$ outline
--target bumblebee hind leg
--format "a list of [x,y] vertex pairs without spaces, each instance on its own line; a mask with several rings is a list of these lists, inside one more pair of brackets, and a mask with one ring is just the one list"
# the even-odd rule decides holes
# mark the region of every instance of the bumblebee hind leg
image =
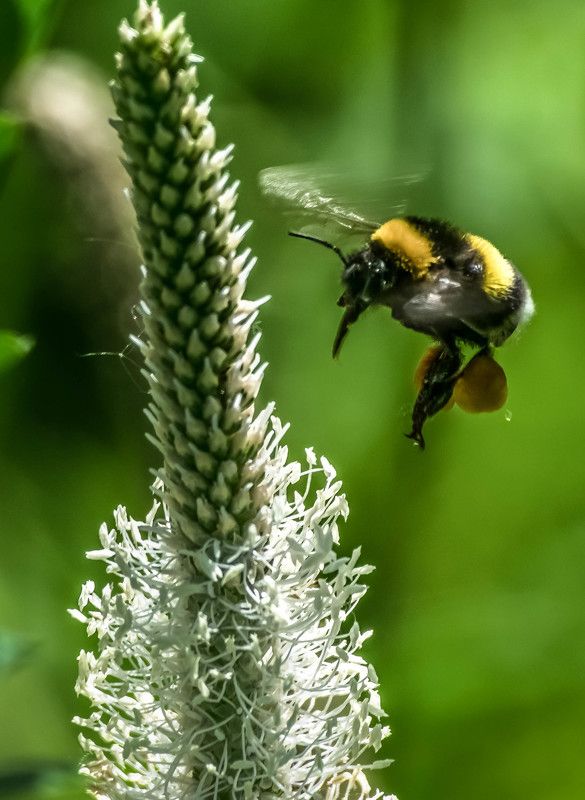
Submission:
[[412,411],[412,430],[406,436],[414,441],[421,449],[425,449],[425,442],[422,431],[425,421],[443,408],[449,401],[462,364],[462,354],[454,341],[441,345],[426,371]]

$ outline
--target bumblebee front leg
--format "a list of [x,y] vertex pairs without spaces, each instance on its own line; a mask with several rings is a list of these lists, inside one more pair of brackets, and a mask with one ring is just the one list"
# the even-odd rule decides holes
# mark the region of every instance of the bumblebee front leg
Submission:
[[462,364],[462,356],[456,344],[450,343],[437,347],[426,367],[421,386],[412,411],[412,429],[407,438],[413,439],[418,446],[424,449],[425,441],[422,432],[425,421],[443,408],[449,401]]
[[337,305],[345,308],[344,313],[339,325],[332,349],[332,355],[335,359],[348,332],[350,326],[357,320],[360,315],[366,308],[366,304],[358,300],[353,300],[350,304],[346,298],[343,294],[338,301]]

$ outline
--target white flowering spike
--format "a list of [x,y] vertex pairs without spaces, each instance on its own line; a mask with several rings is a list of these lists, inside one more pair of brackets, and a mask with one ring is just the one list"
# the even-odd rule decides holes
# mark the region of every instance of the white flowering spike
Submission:
[[250,334],[259,304],[242,299],[251,264],[249,251],[236,252],[246,227],[234,224],[235,187],[225,171],[230,150],[215,150],[215,131],[208,118],[209,101],[196,98],[196,60],[181,17],[165,27],[157,4],[141,2],[133,27],[123,22],[114,93],[119,119],[114,122],[124,145],[145,266],[141,288],[145,339],[141,343],[151,398],[147,412],[164,462],[154,488],[159,498],[143,523],[129,518],[121,506],[115,513],[116,529],[101,526],[99,547],[87,556],[105,561],[110,581],[99,594],[91,581],[82,588],[78,609],[72,612],[96,638],[95,651],[80,653],[77,689],[94,707],[87,719],[75,719],[86,730],[80,739],[86,755],[82,769],[96,798],[194,800],[381,797],[370,789],[361,761],[365,750],[378,749],[388,730],[383,724],[375,671],[357,654],[365,638],[352,616],[370,567],[358,566],[358,551],[349,558],[337,557],[338,519],[348,512],[332,465],[307,450],[307,468],[287,461],[283,427],[269,407],[256,414],[254,405],[264,368],[255,349],[259,338]]

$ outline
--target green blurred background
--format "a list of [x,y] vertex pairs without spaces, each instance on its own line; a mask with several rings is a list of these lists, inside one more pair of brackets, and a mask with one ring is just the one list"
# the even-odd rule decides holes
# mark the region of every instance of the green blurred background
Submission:
[[[184,9],[196,48],[207,60],[200,70],[201,91],[215,94],[214,115],[220,142],[237,144],[232,173],[242,181],[239,218],[256,220],[248,239],[259,258],[249,293],[273,295],[262,314],[262,353],[269,361],[262,400],[276,399],[280,416],[293,424],[287,440],[295,457],[310,444],[336,464],[349,498],[352,515],[342,534],[345,551],[361,543],[365,559],[377,566],[359,613],[362,625],[376,630],[367,652],[378,670],[393,732],[384,753],[396,760],[380,781],[403,800],[574,799],[585,798],[585,439],[583,426],[585,254],[585,6],[582,0],[545,1],[284,0],[163,0],[168,17]],[[115,162],[117,146],[99,90],[111,76],[118,21],[134,9],[134,0],[0,0],[0,80],[7,112],[0,120],[0,327],[33,335],[37,345],[28,357],[0,375],[0,499],[2,534],[0,565],[0,798],[82,797],[81,787],[66,775],[79,756],[71,718],[80,708],[73,691],[77,651],[87,645],[81,626],[66,617],[85,578],[104,579],[99,566],[83,557],[95,545],[98,526],[119,502],[140,518],[149,506],[149,471],[158,461],[143,437],[145,396],[135,353],[85,357],[87,353],[122,350],[139,325],[132,314],[138,265]],[[442,414],[427,425],[427,451],[422,455],[404,438],[413,399],[412,372],[426,341],[392,322],[385,310],[369,314],[352,332],[337,363],[329,353],[339,314],[337,264],[326,251],[286,238],[288,221],[261,196],[257,172],[270,165],[324,160],[381,178],[380,209],[406,199],[409,213],[441,216],[492,240],[520,267],[532,286],[538,313],[526,331],[499,353],[511,386],[507,410],[491,415]],[[385,178],[415,172],[425,177],[416,187],[384,185]]]

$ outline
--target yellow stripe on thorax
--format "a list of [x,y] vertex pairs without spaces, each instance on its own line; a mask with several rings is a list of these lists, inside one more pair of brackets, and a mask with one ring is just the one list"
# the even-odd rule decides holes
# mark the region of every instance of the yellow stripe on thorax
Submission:
[[415,277],[422,278],[434,260],[431,243],[426,236],[417,230],[406,219],[396,218],[383,223],[371,236],[371,240],[380,244],[390,251],[398,256],[401,266],[412,273]]
[[478,236],[471,234],[466,234],[466,238],[470,245],[481,254],[484,265],[483,287],[486,293],[496,298],[501,297],[509,292],[515,282],[515,271],[513,267],[495,247],[488,241]]

